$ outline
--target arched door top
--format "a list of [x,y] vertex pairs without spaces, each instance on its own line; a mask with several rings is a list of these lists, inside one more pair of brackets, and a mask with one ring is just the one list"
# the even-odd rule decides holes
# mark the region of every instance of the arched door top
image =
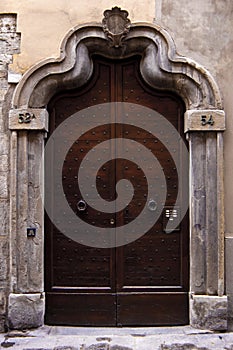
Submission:
[[78,26],[69,31],[63,40],[60,51],[60,57],[56,59],[53,58],[44,60],[33,67],[25,74],[15,90],[13,102],[13,108],[19,109],[26,108],[41,108],[45,107],[53,94],[65,89],[70,89],[81,86],[88,81],[92,73],[93,66],[92,61],[92,55],[96,54],[115,59],[119,59],[128,57],[138,54],[142,55],[140,69],[143,78],[150,86],[162,90],[168,90],[173,91],[180,95],[185,102],[187,110],[222,109],[222,103],[220,93],[217,84],[209,72],[204,68],[191,59],[178,55],[173,41],[168,32],[159,26],[146,23],[127,24],[127,29],[123,34],[121,40],[120,45],[113,45],[111,36],[106,30],[106,22],[104,25],[97,23],[89,23],[89,24]]

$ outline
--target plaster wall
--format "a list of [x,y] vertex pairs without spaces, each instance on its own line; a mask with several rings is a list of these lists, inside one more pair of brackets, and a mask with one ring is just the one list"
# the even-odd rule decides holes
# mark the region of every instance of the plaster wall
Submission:
[[6,2],[3,0],[0,1],[0,12],[13,12],[17,13],[18,22],[17,27],[18,31],[22,33],[21,53],[16,57],[12,68],[17,71],[23,73],[31,66],[41,60],[48,57],[58,57],[59,53],[60,43],[67,31],[80,24],[95,22],[100,22],[103,17],[103,11],[116,5],[127,10],[130,14],[130,18],[132,22],[143,21],[153,22],[154,17],[154,2],[150,0],[138,1],[133,0],[129,1],[125,0],[121,0],[116,3],[109,0],[101,0],[97,2],[93,0],[89,1],[59,0],[28,0],[10,0]]

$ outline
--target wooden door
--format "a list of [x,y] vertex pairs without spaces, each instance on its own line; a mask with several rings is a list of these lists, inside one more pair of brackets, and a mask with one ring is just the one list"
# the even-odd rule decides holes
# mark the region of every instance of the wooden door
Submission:
[[[122,179],[129,179],[135,190],[133,198],[127,207],[116,213],[103,213],[88,206],[84,211],[77,211],[77,203],[82,197],[78,184],[77,171],[83,159],[89,151],[104,141],[111,139],[123,140],[115,146],[124,148],[124,139],[131,139],[148,148],[157,157],[165,175],[167,187],[167,195],[164,209],[159,218],[152,228],[138,239],[124,246],[109,248],[95,248],[77,243],[59,231],[45,214],[45,264],[46,324],[105,326],[182,325],[188,323],[189,252],[188,213],[171,234],[165,233],[164,228],[169,217],[169,213],[173,213],[178,190],[178,175],[172,156],[163,143],[148,131],[133,125],[129,125],[121,114],[114,111],[104,125],[92,128],[84,134],[72,145],[64,161],[63,172],[63,187],[66,198],[74,212],[89,224],[99,227],[122,227],[136,218],[144,208],[147,198],[148,182],[142,169],[132,161],[121,159],[114,159],[113,149],[102,149],[109,154],[110,160],[100,167],[96,179],[96,187],[103,198],[107,201],[116,199],[116,183]],[[74,113],[90,106],[108,102],[128,102],[147,107],[162,114],[178,131],[183,136],[183,121],[184,107],[182,101],[172,93],[155,91],[144,83],[139,73],[140,56],[124,60],[114,61],[99,57],[94,57],[94,72],[91,80],[85,87],[59,93],[49,103],[50,123],[50,135],[63,122]],[[189,188],[182,188],[184,194]],[[181,167],[188,167],[181,162]]]

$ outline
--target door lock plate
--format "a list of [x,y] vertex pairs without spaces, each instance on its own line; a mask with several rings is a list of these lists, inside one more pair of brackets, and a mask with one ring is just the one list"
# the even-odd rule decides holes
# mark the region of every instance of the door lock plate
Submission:
[[[175,231],[179,231],[180,229],[180,209],[179,207],[169,206],[165,206],[163,212],[163,228],[164,232],[166,230],[167,233],[169,233]],[[168,221],[170,224],[171,230],[168,232],[166,226],[167,228]]]

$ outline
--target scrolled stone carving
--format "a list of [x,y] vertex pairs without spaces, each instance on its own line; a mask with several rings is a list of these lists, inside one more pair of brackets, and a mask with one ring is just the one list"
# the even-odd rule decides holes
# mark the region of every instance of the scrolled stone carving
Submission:
[[[108,27],[107,23],[119,22],[113,33],[115,37],[107,36],[107,32],[103,32],[103,25],[99,24],[89,27],[78,27],[69,32],[63,41],[61,48],[61,56],[56,59],[52,58],[39,63],[24,74],[14,93],[13,108],[44,108],[53,95],[60,91],[80,87],[86,83],[92,75],[93,69],[92,55],[95,54],[114,59],[130,57],[137,54],[141,55],[140,72],[144,80],[151,86],[157,89],[173,91],[181,96],[185,103],[187,110],[219,109],[223,108],[220,92],[216,82],[208,71],[191,59],[177,54],[173,41],[168,32],[157,25],[141,24],[130,24],[130,30],[127,34],[129,24],[127,11],[122,11],[118,7],[116,11],[106,9],[106,31]],[[107,22],[110,14],[117,13]],[[119,12],[122,17],[119,21]],[[111,32],[108,28],[108,36]],[[110,39],[112,44],[108,45]]]
[[130,29],[130,25],[131,23],[129,19],[127,18],[128,16],[128,12],[118,7],[115,7],[111,9],[113,10],[105,10],[104,13],[104,18],[102,21],[103,26],[103,30],[106,36],[111,42],[111,46],[117,48],[122,46],[123,45],[123,41]]

